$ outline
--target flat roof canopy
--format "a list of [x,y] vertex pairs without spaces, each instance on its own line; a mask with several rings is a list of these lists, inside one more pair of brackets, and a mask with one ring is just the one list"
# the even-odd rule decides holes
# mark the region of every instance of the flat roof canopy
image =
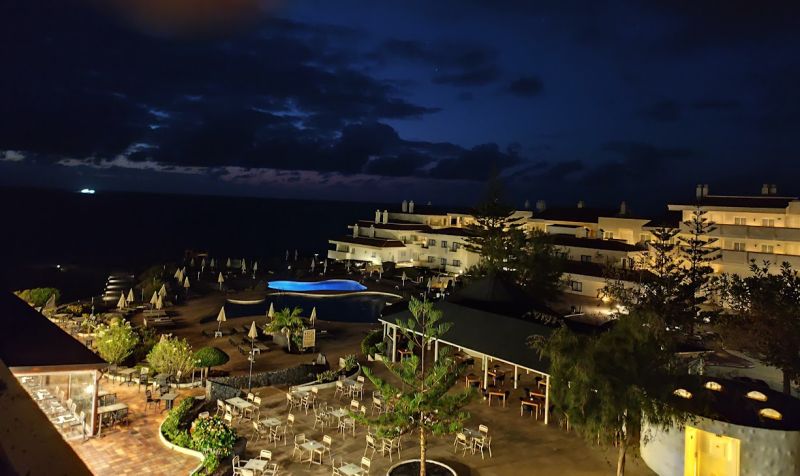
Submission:
[[0,292],[0,357],[12,371],[31,371],[35,372],[100,369],[108,365],[105,361],[25,302],[11,293]]
[[[527,342],[529,337],[535,335],[549,336],[553,329],[531,321],[502,315],[483,310],[476,309],[445,301],[435,303],[435,307],[443,312],[442,322],[450,322],[453,326],[438,339],[444,343],[462,348],[533,371],[546,375],[549,368],[549,362],[539,357],[538,352],[530,347]],[[396,326],[412,317],[410,311],[406,310],[382,317],[379,321]]]

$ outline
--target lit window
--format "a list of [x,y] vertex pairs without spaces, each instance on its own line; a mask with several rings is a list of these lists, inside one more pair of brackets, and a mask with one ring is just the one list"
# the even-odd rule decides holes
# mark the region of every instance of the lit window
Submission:
[[746,225],[746,218],[744,217],[734,217],[734,224],[737,225]]
[[714,391],[722,391],[722,386],[718,383],[713,381],[709,381],[704,384],[705,388]]
[[767,401],[767,396],[764,394],[758,391],[751,391],[746,394],[747,398],[763,402]]
[[759,411],[759,415],[764,418],[775,420],[782,420],[782,414],[776,410],[771,408],[764,408]]
[[746,251],[746,246],[744,242],[735,242],[734,241],[733,246],[734,251]]
[[681,388],[674,390],[674,395],[678,396],[685,399],[689,399],[692,398],[692,394],[688,390]]
[[761,252],[764,253],[774,253],[774,246],[772,245],[766,245],[762,244],[761,247]]

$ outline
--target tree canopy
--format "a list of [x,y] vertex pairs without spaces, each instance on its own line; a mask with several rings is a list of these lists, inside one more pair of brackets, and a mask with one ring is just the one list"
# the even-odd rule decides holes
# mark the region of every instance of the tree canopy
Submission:
[[98,326],[96,330],[96,344],[99,355],[108,362],[115,365],[121,364],[124,360],[132,354],[139,341],[138,335],[128,322],[124,321]]
[[44,287],[40,288],[34,288],[15,291],[15,295],[27,302],[33,307],[41,307],[45,305],[51,296],[55,295],[55,300],[58,301],[60,297],[60,292],[58,289],[50,287]]

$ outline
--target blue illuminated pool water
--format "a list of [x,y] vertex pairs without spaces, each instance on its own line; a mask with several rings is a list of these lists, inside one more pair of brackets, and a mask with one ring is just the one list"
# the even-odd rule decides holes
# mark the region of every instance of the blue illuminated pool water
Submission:
[[325,280],[327,281],[309,282],[287,281],[272,281],[268,282],[268,287],[275,290],[301,292],[320,291],[365,291],[367,287],[355,281],[349,280]]

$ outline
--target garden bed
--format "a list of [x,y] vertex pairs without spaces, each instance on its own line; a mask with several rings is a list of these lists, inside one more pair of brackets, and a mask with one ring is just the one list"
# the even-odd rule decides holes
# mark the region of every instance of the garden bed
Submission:
[[[400,462],[392,466],[387,472],[387,476],[418,476],[420,471],[420,463],[419,459],[414,459]],[[456,471],[447,465],[438,461],[428,460],[426,462],[426,472],[427,476],[457,476]]]

